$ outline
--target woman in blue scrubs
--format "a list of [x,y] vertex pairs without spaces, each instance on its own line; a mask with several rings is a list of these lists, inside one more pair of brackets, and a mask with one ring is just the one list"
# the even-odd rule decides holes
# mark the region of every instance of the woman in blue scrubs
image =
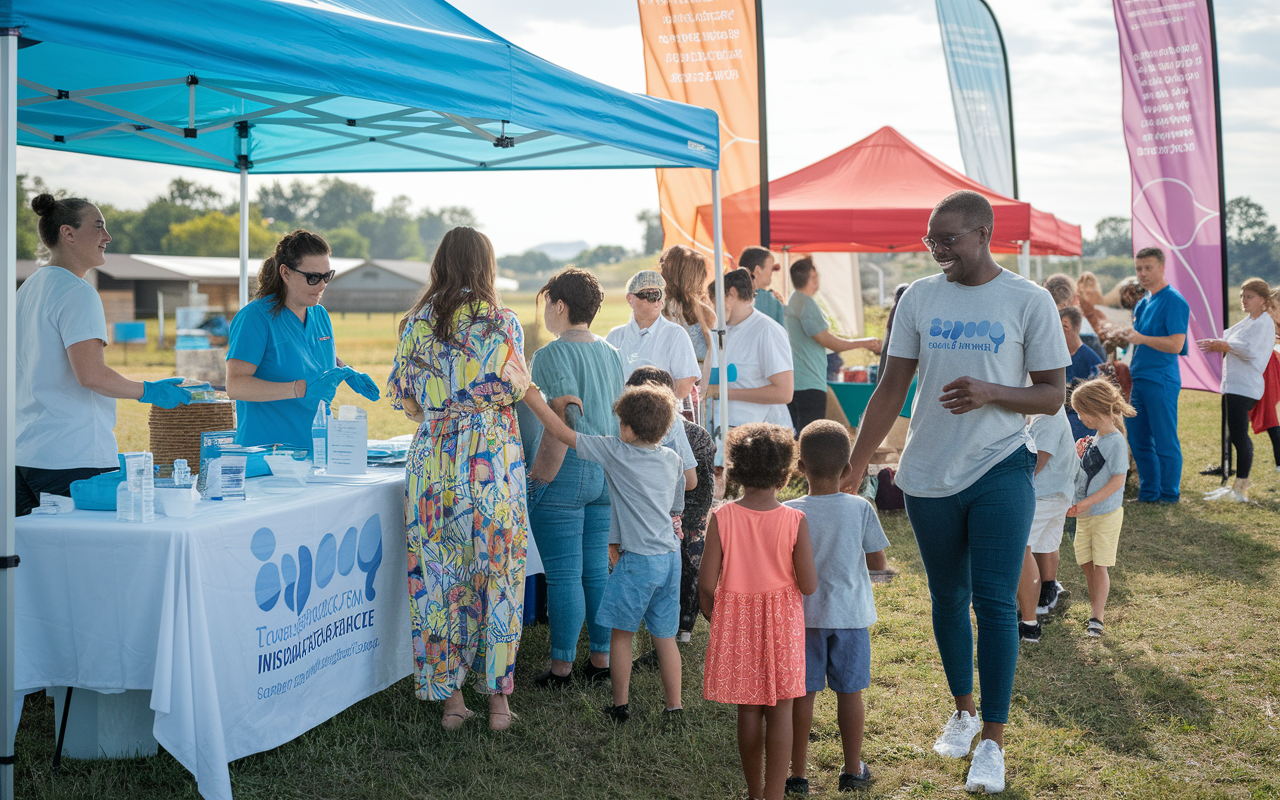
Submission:
[[286,235],[260,268],[256,298],[239,311],[232,320],[227,361],[227,393],[237,404],[237,445],[285,444],[300,449],[311,449],[311,424],[320,403],[330,404],[342,381],[373,402],[380,398],[377,386],[368,375],[354,370],[337,358],[332,326],[326,310],[319,303],[326,285],[335,276],[329,265],[330,248],[320,235],[301,229]]

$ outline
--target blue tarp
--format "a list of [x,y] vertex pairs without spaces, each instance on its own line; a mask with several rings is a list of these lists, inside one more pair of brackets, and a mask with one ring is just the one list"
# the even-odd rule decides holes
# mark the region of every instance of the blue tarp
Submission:
[[[18,141],[21,145],[238,172],[245,121],[251,173],[685,167],[716,168],[719,149],[717,115],[708,109],[623,92],[564,70],[502,39],[441,0],[61,0],[0,0],[0,27],[20,28]],[[513,146],[496,148],[494,141],[505,135]]]

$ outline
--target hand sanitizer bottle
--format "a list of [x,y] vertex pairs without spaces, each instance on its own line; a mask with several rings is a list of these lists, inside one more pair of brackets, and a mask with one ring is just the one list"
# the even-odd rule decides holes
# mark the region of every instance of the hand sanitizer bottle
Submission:
[[317,469],[323,469],[327,462],[326,456],[328,411],[327,403],[321,401],[318,405],[318,409],[312,423],[312,454],[313,466]]

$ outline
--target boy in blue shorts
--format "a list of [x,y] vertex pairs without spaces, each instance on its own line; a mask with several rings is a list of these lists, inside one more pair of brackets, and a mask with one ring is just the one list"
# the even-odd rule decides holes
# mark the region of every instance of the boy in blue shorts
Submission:
[[684,462],[676,452],[660,444],[676,416],[676,399],[669,389],[652,385],[629,387],[616,399],[613,410],[619,421],[620,437],[579,434],[569,428],[543,400],[536,387],[530,386],[524,400],[552,436],[576,452],[578,458],[601,464],[608,485],[611,503],[609,556],[612,568],[597,615],[597,624],[611,628],[611,683],[613,703],[603,711],[618,724],[629,718],[629,683],[634,635],[643,619],[651,635],[658,660],[667,715],[681,711],[681,659],[675,639],[679,625],[681,568],[679,542],[673,521],[683,512],[685,487]]
[[839,486],[849,477],[851,442],[845,427],[831,420],[819,420],[806,425],[799,438],[800,458],[798,468],[809,481],[809,495],[784,504],[805,512],[818,570],[818,590],[804,599],[806,646],[806,697],[795,700],[791,777],[786,780],[787,793],[807,794],[806,759],[816,694],[828,686],[837,693],[838,720],[845,761],[837,783],[840,792],[864,789],[873,782],[870,770],[860,757],[866,715],[861,692],[870,685],[870,626],[877,621],[869,569],[886,569],[887,561],[884,551],[889,544],[872,505],[861,496],[842,493]]

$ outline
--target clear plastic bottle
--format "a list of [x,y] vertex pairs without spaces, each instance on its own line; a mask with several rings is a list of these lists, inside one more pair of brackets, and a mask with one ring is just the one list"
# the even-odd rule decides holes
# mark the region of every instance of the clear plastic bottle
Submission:
[[323,469],[327,463],[326,453],[327,443],[328,404],[322,401],[318,405],[317,411],[312,423],[312,454],[313,466],[317,469]]
[[117,490],[117,521],[140,523],[149,523],[155,519],[154,491],[154,462],[151,452],[129,453],[125,459],[126,477]]
[[191,473],[188,463],[185,459],[175,459],[173,466],[173,478],[175,487],[184,488],[191,486]]

